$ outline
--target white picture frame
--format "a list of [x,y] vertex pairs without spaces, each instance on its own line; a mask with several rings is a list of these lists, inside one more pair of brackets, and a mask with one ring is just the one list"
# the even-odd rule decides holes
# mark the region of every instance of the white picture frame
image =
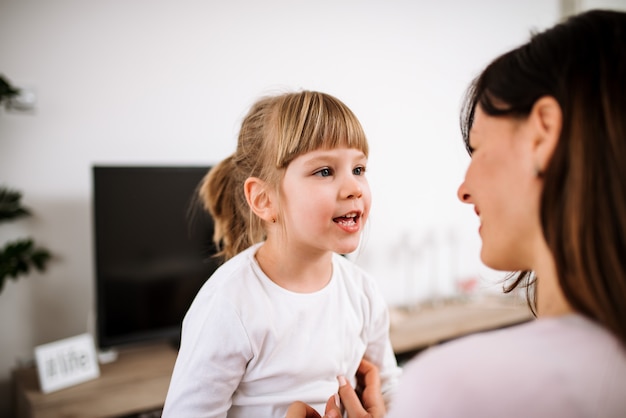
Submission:
[[42,393],[49,393],[100,377],[100,372],[93,336],[87,333],[41,345],[35,347],[35,356],[40,385]]

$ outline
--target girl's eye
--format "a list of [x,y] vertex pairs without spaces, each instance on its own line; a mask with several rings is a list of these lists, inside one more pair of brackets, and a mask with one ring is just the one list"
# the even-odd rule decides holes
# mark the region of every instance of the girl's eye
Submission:
[[314,173],[315,175],[323,177],[327,177],[333,174],[330,168],[323,168]]
[[363,175],[365,171],[365,167],[361,166],[358,166],[360,167],[356,167],[353,171],[353,174],[358,175]]

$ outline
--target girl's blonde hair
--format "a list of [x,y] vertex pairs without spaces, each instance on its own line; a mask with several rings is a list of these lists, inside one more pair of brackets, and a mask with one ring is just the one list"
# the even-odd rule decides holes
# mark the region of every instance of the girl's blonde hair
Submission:
[[279,192],[279,185],[286,168],[292,160],[302,154],[319,149],[329,149],[344,147],[358,149],[368,156],[368,143],[360,122],[349,108],[337,98],[321,92],[303,91],[261,98],[254,104],[242,122],[236,152],[213,167],[198,186],[198,197],[215,222],[214,241],[218,249],[218,255],[227,260],[251,245],[265,239],[266,235],[263,221],[250,210],[244,192],[244,183],[248,177],[260,178],[269,187]]

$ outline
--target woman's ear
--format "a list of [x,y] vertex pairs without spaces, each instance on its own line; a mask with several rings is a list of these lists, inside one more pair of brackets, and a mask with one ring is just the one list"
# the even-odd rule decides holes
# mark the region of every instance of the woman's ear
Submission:
[[530,113],[529,119],[536,134],[534,137],[533,148],[535,169],[539,175],[544,171],[552,156],[560,137],[562,126],[562,110],[556,99],[550,96],[544,96],[537,100],[533,106]]
[[253,212],[260,218],[267,222],[272,222],[275,216],[274,213],[274,207],[271,195],[268,190],[267,185],[263,180],[255,177],[249,177],[244,184],[244,191],[247,202]]

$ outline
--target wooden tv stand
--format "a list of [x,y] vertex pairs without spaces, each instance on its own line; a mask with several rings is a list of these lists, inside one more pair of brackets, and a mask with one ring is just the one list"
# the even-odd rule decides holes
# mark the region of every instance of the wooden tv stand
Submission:
[[534,318],[525,301],[519,298],[508,295],[484,295],[476,298],[443,301],[417,306],[410,310],[404,310],[396,308],[390,309],[391,322],[390,331],[390,337],[392,346],[396,355],[410,358],[414,354],[430,346],[471,334],[506,327],[530,321]]
[[15,400],[16,418],[44,418],[81,417],[85,418],[114,417],[125,417],[161,409],[165,399],[177,353],[172,346],[165,344],[120,349],[116,360],[110,363],[100,365],[100,377],[71,387],[47,394],[41,392],[35,367],[14,370]]

